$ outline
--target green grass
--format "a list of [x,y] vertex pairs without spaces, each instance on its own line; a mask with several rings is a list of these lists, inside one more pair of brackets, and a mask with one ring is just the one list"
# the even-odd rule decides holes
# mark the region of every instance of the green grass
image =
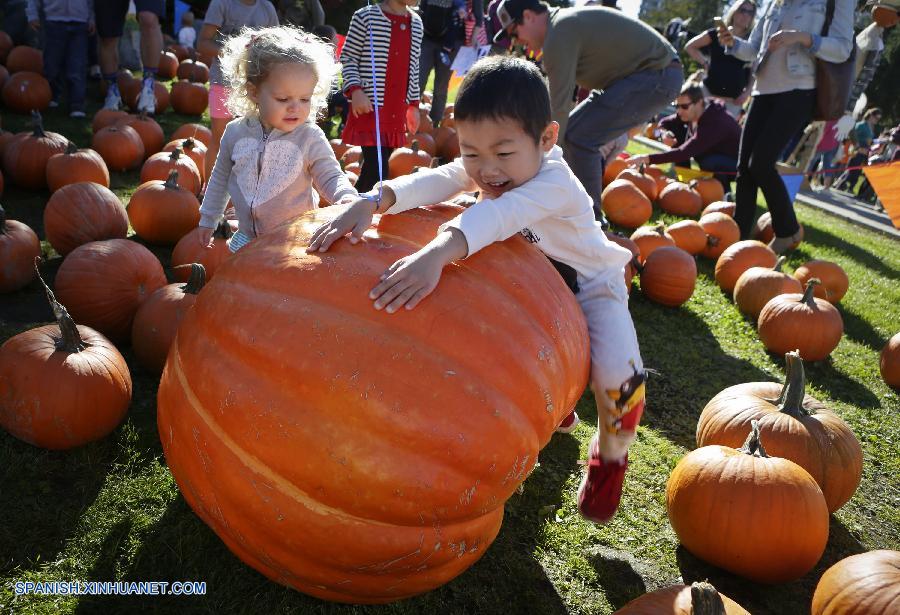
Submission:
[[[134,379],[134,400],[126,422],[105,440],[65,453],[39,450],[0,432],[0,613],[125,613],[147,608],[156,612],[251,613],[610,613],[639,594],[675,582],[707,578],[753,613],[807,613],[815,583],[826,567],[848,555],[875,548],[900,549],[900,398],[879,379],[878,352],[900,323],[900,255],[896,241],[799,205],[798,214],[806,229],[806,242],[789,257],[789,271],[811,257],[837,260],[848,272],[852,286],[840,306],[846,334],[831,359],[806,367],[811,392],[847,419],[864,447],[864,479],[855,497],[832,518],[828,549],[816,569],[797,582],[776,586],[757,585],[705,564],[680,547],[665,515],[665,479],[680,457],[693,448],[696,420],[704,404],[721,389],[740,382],[781,379],[784,360],[766,353],[754,330],[713,282],[713,263],[701,259],[695,296],[681,309],[668,309],[645,300],[636,286],[632,291],[631,308],[646,365],[655,371],[648,385],[648,406],[632,452],[622,508],[612,523],[601,527],[584,522],[577,514],[574,497],[596,414],[590,392],[578,404],[584,423],[573,435],[555,435],[520,493],[508,500],[502,531],[481,561],[454,581],[424,596],[381,607],[351,607],[322,602],[275,584],[241,563],[187,507],[166,467],[156,429],[155,400],[157,380],[139,367],[129,349],[124,352]],[[10,588],[14,580],[194,580],[208,583],[206,597],[14,597]],[[21,292],[0,296],[0,341],[50,318],[34,283]],[[41,235],[40,212],[47,197],[8,188],[3,201],[12,218],[25,218]],[[51,113],[46,125],[85,145],[90,131]],[[113,188],[124,198],[134,189],[136,174],[116,175]],[[164,117],[167,134],[185,118]],[[52,259],[45,268],[51,281],[59,259]],[[168,265],[168,250],[155,251]],[[7,130],[18,120],[6,116]]]

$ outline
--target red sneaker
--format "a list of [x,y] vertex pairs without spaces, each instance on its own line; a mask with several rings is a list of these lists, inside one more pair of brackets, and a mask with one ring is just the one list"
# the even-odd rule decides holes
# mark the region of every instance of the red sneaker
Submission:
[[565,417],[556,430],[557,433],[572,433],[576,428],[580,422],[577,412],[573,411]]
[[627,455],[621,462],[615,461],[609,462],[602,459],[599,453],[598,435],[594,434],[589,446],[589,458],[585,475],[578,490],[577,501],[580,514],[585,518],[596,523],[607,523],[614,515],[620,502],[624,478],[627,468]]

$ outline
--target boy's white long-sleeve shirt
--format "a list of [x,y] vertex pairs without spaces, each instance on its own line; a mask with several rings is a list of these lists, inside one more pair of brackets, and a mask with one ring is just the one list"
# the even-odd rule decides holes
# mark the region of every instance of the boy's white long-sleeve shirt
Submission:
[[[632,257],[630,252],[607,239],[599,223],[595,220],[591,199],[563,159],[561,149],[556,145],[545,156],[541,166],[534,178],[494,199],[482,200],[440,227],[440,231],[452,226],[462,232],[468,244],[468,257],[494,242],[504,240],[520,232],[549,257],[574,268],[581,283],[624,267]],[[435,169],[422,169],[415,173],[385,182],[396,194],[396,203],[384,213],[392,214],[447,200],[461,193],[477,190],[476,184],[465,171],[462,159],[458,159]]]

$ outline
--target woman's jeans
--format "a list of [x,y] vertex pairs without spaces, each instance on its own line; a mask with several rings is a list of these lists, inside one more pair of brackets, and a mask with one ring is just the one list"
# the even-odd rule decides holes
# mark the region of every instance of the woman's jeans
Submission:
[[790,237],[799,230],[799,225],[785,185],[776,168],[776,162],[788,143],[811,119],[816,90],[792,90],[787,92],[754,96],[746,117],[741,137],[736,188],[736,204],[735,219],[740,229],[742,239],[749,239],[755,219],[757,191],[761,189],[771,216],[775,237]]

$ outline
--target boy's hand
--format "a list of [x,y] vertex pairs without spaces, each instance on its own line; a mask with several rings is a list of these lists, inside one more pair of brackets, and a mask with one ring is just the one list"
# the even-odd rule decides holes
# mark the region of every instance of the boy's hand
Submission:
[[380,277],[380,282],[370,291],[369,298],[373,300],[375,309],[380,310],[384,308],[388,313],[393,313],[405,306],[407,310],[413,309],[436,288],[445,265],[466,255],[468,248],[465,238],[460,231],[452,228],[441,233],[432,241],[414,254],[400,259],[391,265]]
[[314,232],[306,249],[307,253],[327,251],[336,240],[350,233],[349,241],[352,245],[358,243],[363,234],[371,223],[376,206],[374,201],[360,197],[355,200],[349,207],[330,222],[321,226]]
[[364,90],[358,89],[353,92],[351,99],[351,111],[354,117],[366,114],[372,112],[373,108],[372,104]]
[[213,237],[214,229],[204,227],[200,227],[199,239],[201,246],[208,249],[213,247],[214,241]]

